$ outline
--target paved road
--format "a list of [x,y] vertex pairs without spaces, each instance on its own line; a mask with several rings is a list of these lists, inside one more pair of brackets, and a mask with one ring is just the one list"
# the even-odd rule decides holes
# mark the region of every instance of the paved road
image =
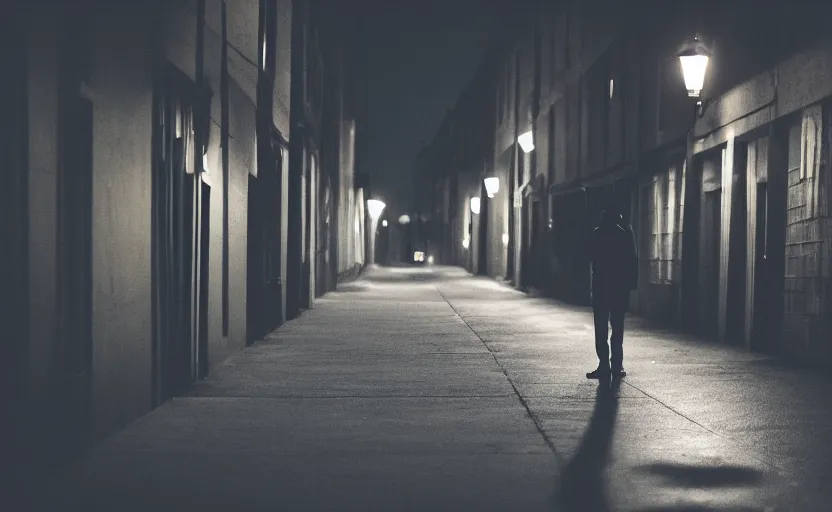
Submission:
[[187,396],[172,400],[97,447],[45,495],[58,500],[48,510],[162,511],[331,510],[564,510],[569,511],[832,510],[832,403],[829,378],[797,371],[768,358],[647,327],[630,318],[625,343],[625,364],[630,374],[618,388],[601,387],[583,377],[595,364],[589,311],[525,295],[490,280],[470,277],[458,270],[432,267],[423,269],[378,269],[318,301],[317,307],[224,363]]

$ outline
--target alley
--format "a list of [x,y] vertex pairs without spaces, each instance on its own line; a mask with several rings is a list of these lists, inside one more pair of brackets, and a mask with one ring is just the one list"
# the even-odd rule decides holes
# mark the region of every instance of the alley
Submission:
[[600,393],[598,384],[583,377],[595,365],[590,312],[547,299],[530,297],[492,280],[472,277],[460,270],[441,267],[371,269],[361,278],[318,300],[314,308],[257,343],[231,356],[185,396],[173,399],[100,444],[40,496],[42,510],[657,510],[831,510],[832,411],[828,378],[787,367],[770,358],[655,329],[630,318],[625,343],[625,365],[629,374],[619,388]]

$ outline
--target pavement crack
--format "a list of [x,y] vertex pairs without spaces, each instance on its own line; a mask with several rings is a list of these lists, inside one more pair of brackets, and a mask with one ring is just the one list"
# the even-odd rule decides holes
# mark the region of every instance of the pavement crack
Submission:
[[481,342],[483,346],[490,354],[512,388],[515,395],[525,410],[544,442],[554,455],[557,461],[559,466],[563,466],[563,460],[554,444],[545,431],[541,423],[509,375],[506,368],[499,360],[496,354],[460,313],[436,285],[436,291],[454,312],[454,313],[468,328],[477,338]]
[[776,473],[783,477],[787,477],[786,470],[775,463],[768,460],[757,453],[748,449],[731,437],[714,430],[699,422],[678,410],[642,389],[634,385],[626,380],[622,380],[623,383],[643,394],[649,399],[652,400],[673,413],[708,432],[731,443],[739,450],[747,454],[751,458],[762,464],[767,466]]

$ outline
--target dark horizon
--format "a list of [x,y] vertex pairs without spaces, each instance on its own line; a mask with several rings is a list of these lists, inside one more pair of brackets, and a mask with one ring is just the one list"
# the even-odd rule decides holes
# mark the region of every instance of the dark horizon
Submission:
[[[346,30],[351,56],[350,71],[354,79],[357,126],[356,170],[370,175],[372,192],[386,201],[393,215],[412,211],[414,204],[411,195],[413,162],[423,144],[429,144],[447,112],[453,108],[462,90],[469,84],[487,49],[497,33],[501,0],[462,0],[450,3],[433,0],[418,3],[386,2],[379,0],[359,0],[345,5],[339,15],[348,20],[350,29]],[[433,16],[440,11],[444,16]]]

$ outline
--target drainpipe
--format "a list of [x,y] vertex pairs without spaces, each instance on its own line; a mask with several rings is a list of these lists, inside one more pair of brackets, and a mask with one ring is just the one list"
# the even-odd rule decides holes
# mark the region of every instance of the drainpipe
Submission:
[[287,268],[286,277],[287,299],[287,321],[299,315],[302,290],[303,262],[303,210],[302,187],[306,155],[304,140],[305,136],[304,121],[306,77],[305,62],[305,19],[304,4],[296,3],[292,10],[292,46],[291,50],[290,121],[291,131],[289,157],[288,200]]
[[222,329],[224,338],[229,335],[229,296],[230,292],[229,287],[229,198],[230,160],[229,141],[230,137],[229,128],[229,98],[228,65],[227,11],[227,5],[224,0],[221,5],[221,36],[222,40],[221,53],[221,71],[220,90],[221,100],[221,136],[222,158],[223,190],[223,205],[222,228],[223,233],[222,250],[223,255],[222,270]]

